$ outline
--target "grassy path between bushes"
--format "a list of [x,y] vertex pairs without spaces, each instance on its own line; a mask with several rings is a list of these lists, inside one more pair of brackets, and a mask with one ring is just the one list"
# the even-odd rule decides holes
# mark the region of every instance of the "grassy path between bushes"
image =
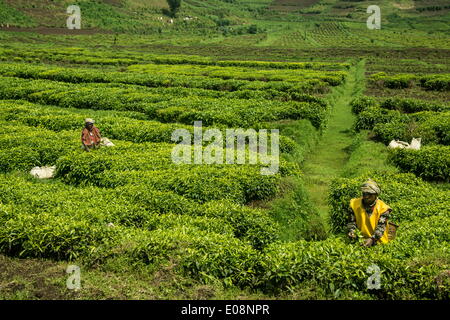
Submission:
[[349,106],[351,100],[362,93],[364,89],[364,73],[365,69],[364,61],[360,61],[349,70],[349,75],[345,84],[335,89],[327,99],[332,106],[332,110],[329,118],[328,127],[315,148],[305,159],[303,168],[304,174],[305,186],[313,203],[317,208],[322,218],[328,221],[329,211],[327,203],[327,198],[329,185],[332,179],[340,175],[349,158],[348,148],[351,144],[353,140],[353,135],[351,131],[351,127],[354,121],[354,117]]

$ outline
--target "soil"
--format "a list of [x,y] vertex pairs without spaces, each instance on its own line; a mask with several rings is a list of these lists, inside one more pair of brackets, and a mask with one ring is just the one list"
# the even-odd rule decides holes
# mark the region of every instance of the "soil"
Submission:
[[0,254],[0,299],[7,299],[17,295],[25,290],[27,299],[35,299],[58,300],[71,298],[71,292],[61,290],[61,286],[54,283],[57,279],[66,277],[66,271],[63,266],[52,261],[36,259],[14,259]]

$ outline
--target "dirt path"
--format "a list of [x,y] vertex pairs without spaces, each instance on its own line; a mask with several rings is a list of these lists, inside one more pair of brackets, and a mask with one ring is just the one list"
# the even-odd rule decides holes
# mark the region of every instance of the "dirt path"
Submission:
[[364,61],[362,61],[349,70],[349,75],[346,82],[343,86],[338,88],[331,94],[329,99],[332,109],[327,130],[324,133],[320,141],[313,152],[306,158],[304,163],[305,183],[307,189],[313,202],[319,210],[321,216],[326,219],[328,218],[328,211],[327,198],[329,185],[332,179],[339,176],[349,156],[346,150],[352,142],[353,136],[350,131],[354,118],[349,105],[352,99],[361,93],[364,87],[363,83],[364,75]]

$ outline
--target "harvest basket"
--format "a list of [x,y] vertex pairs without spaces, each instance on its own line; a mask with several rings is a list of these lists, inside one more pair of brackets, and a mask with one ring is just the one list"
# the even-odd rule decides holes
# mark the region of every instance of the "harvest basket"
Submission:
[[395,240],[396,232],[399,226],[391,222],[388,222],[388,237],[389,241]]

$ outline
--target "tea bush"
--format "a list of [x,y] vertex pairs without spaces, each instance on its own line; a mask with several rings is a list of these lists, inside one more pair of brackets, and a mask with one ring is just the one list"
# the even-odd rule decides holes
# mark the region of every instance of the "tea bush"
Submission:
[[[411,228],[415,225],[405,226],[409,231],[404,233],[399,228],[398,240],[384,245],[380,245],[370,249],[364,248],[358,245],[352,244],[340,237],[333,237],[321,242],[311,242],[301,241],[283,244],[274,243],[265,248],[266,259],[260,262],[265,272],[264,279],[261,285],[267,290],[278,292],[286,288],[291,288],[312,281],[337,297],[342,290],[349,290],[353,292],[365,292],[382,299],[396,299],[408,297],[412,299],[423,298],[440,298],[448,296],[449,292],[448,287],[439,287],[436,283],[436,278],[447,268],[449,264],[431,265],[425,262],[415,263],[416,259],[433,247],[443,253],[449,237],[442,237],[443,241],[433,240],[427,240],[430,246],[421,244],[417,249],[418,243],[410,242],[410,236],[417,235],[426,230],[430,232],[432,226],[415,230]],[[367,289],[367,268],[373,264],[377,265],[381,272],[381,288],[375,292]],[[432,217],[423,220],[427,223]],[[448,217],[440,220],[448,221]],[[443,228],[444,234],[448,228]]]
[[370,76],[369,81],[373,83],[380,83],[382,86],[393,89],[402,89],[411,87],[415,82],[417,80],[417,76],[413,74],[405,74],[387,75],[383,72],[379,72]]
[[269,90],[286,91],[296,88],[313,92],[323,89],[330,85],[335,86],[342,84],[347,73],[340,71],[329,72],[325,71],[316,71],[292,72],[289,76],[284,72],[264,70],[260,72],[253,70],[244,71],[240,70],[223,70],[218,72],[216,67],[210,74],[203,67],[197,71],[193,65],[185,68],[155,65],[147,72],[144,66],[130,67],[130,70],[140,72],[101,72],[95,69],[89,69],[34,66],[17,64],[0,64],[0,75],[29,79],[42,79],[79,84],[80,83],[119,83],[152,87],[174,87],[197,88],[222,91],[251,90]]
[[140,162],[130,163],[129,159],[133,158],[132,153],[128,157],[114,156],[106,151],[86,153],[79,152],[61,157],[56,164],[57,168],[57,175],[65,182],[76,185],[94,185],[104,187],[115,187],[127,184],[145,184],[161,190],[173,191],[179,194],[201,202],[221,199],[225,197],[239,203],[249,202],[253,200],[271,198],[276,192],[279,175],[271,176],[260,175],[259,167],[222,165],[216,166],[179,166],[172,164],[169,156],[164,160],[150,157],[152,153],[148,152],[149,158],[143,157]]
[[318,128],[325,126],[326,122],[325,117],[327,106],[323,103],[269,101],[245,99],[208,98],[197,96],[190,96],[182,98],[174,97],[167,93],[156,94],[143,92],[142,89],[116,85],[102,84],[77,85],[39,80],[27,80],[15,78],[6,78],[0,77],[0,97],[4,99],[24,99],[38,103],[55,105],[66,108],[78,108],[98,110],[110,110],[144,112],[152,119],[164,121],[177,121],[187,124],[192,124],[194,120],[203,120],[206,125],[225,125],[235,127],[244,127],[257,126],[262,121],[273,121],[285,119],[297,119],[304,118],[308,119]]
[[416,99],[394,98],[388,98],[381,103],[380,107],[393,110],[398,110],[404,113],[413,113],[423,111],[446,111],[450,110],[450,106],[446,105],[437,104],[430,102]]
[[434,75],[422,77],[419,80],[421,88],[422,87],[426,89],[426,90],[441,91],[449,91],[450,89],[450,74],[444,74],[440,75]]
[[405,221],[411,221],[420,218],[432,216],[445,216],[448,211],[445,207],[446,197],[448,197],[448,192],[437,189],[411,174],[379,173],[368,173],[363,176],[350,179],[342,178],[333,180],[330,189],[328,204],[334,209],[331,212],[331,225],[333,232],[342,232],[346,230],[346,225],[348,221],[348,210],[350,199],[360,197],[361,193],[360,188],[361,184],[369,178],[371,178],[377,182],[381,189],[381,193],[380,198],[392,208],[395,208],[391,213],[391,221],[395,223],[401,223]]
[[[413,138],[422,138],[422,143],[427,144],[431,143],[448,145],[450,142],[450,116],[446,106],[433,104],[423,104],[421,101],[405,99],[387,99],[379,105],[371,98],[362,98],[351,101],[352,108],[356,114],[356,120],[353,126],[354,130],[372,130],[376,139],[387,144],[394,139],[398,140],[409,141]],[[401,113],[423,109],[433,109],[438,111],[423,111],[412,113]]]
[[[42,127],[53,131],[74,130],[81,130],[84,123],[84,118],[88,115],[96,119],[97,123],[101,130],[101,134],[111,139],[117,139],[140,143],[143,142],[172,142],[172,133],[177,129],[183,129],[187,130],[193,134],[193,128],[185,125],[177,124],[169,124],[148,120],[142,120],[143,114],[113,111],[103,111],[77,110],[72,112],[67,110],[61,110],[60,108],[37,105],[25,102],[14,102],[11,100],[0,101],[0,119],[9,121],[14,120],[19,121],[27,126]],[[294,142],[290,138],[283,136],[279,136],[280,147],[280,151],[288,153],[293,151],[296,147]],[[223,137],[227,133],[222,129]],[[206,126],[203,131],[208,129]]]
[[393,139],[399,139],[405,141],[409,141],[413,138],[421,138],[423,144],[439,144],[448,145],[450,142],[450,114],[447,112],[437,112],[426,111],[407,115],[402,115],[402,117],[388,121],[379,122],[372,128],[375,135],[379,140],[387,144]]
[[352,112],[357,115],[362,112],[370,108],[371,107],[377,107],[378,105],[377,101],[374,98],[366,96],[362,96],[356,98],[352,100],[350,104]]
[[87,221],[92,224],[103,225],[110,223],[124,227],[134,227],[147,230],[156,230],[187,225],[205,231],[231,235],[249,243],[254,247],[260,249],[276,239],[277,224],[263,211],[249,208],[224,200],[208,202],[200,204],[170,191],[160,191],[148,185],[133,186],[129,185],[115,189],[107,189],[92,187],[72,187],[61,183],[43,184],[37,183],[31,179],[28,181],[19,176],[9,176],[0,179],[0,203],[14,205],[16,211],[37,215],[44,213],[56,216],[75,218]]
[[449,182],[450,178],[450,146],[425,146],[419,150],[399,149],[394,149],[391,151],[390,160],[395,165],[405,172],[411,172],[424,179],[428,180]]
[[378,84],[385,87],[393,89],[400,89],[409,88],[415,85],[425,88],[426,90],[441,91],[446,91],[450,90],[450,81],[449,74],[427,75],[423,76],[412,74],[402,74],[388,75],[384,72],[380,72],[370,76],[369,81],[374,84]]

